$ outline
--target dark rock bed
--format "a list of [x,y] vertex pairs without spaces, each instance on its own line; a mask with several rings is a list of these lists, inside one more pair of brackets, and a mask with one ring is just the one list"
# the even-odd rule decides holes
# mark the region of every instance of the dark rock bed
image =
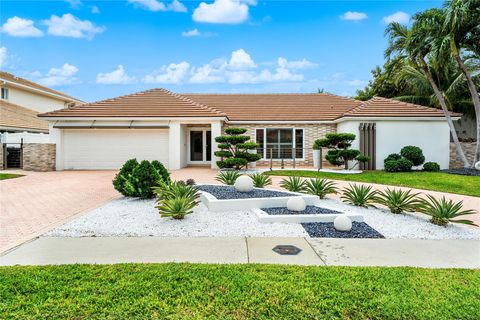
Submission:
[[313,206],[307,206],[305,210],[301,212],[288,210],[286,207],[264,208],[261,209],[269,215],[290,215],[311,214],[335,214],[340,212],[324,208]]
[[321,238],[384,238],[384,236],[364,222],[352,222],[352,228],[349,232],[345,232],[337,231],[334,227],[333,221],[332,223],[302,223],[302,225],[309,235],[310,237]]
[[458,168],[456,169],[448,169],[442,170],[442,172],[450,174],[462,175],[473,176],[480,176],[480,170],[477,170],[473,168]]
[[234,199],[239,199],[262,198],[281,197],[292,196],[292,194],[290,193],[283,192],[265,189],[260,189],[256,188],[249,192],[237,192],[233,186],[206,185],[199,185],[198,188],[201,192],[202,191],[209,193],[217,199],[219,200]]

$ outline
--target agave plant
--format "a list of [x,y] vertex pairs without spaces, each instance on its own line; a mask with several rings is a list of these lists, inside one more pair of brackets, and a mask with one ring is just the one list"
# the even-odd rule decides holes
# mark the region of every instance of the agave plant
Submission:
[[253,180],[254,186],[254,187],[261,188],[263,188],[268,185],[272,184],[272,181],[270,177],[264,174],[259,173],[255,173],[248,176]]
[[282,179],[280,186],[285,189],[292,192],[305,192],[306,190],[306,183],[304,179],[300,177],[295,176],[291,176],[285,179]]
[[193,208],[198,204],[199,193],[196,186],[188,185],[181,181],[169,182],[159,181],[158,186],[152,189],[157,198],[156,201],[157,205],[156,207],[159,211],[162,217],[172,217],[175,219],[183,219],[187,214],[191,213]]
[[377,196],[375,200],[377,203],[385,206],[389,208],[391,212],[397,214],[408,211],[411,212],[415,211],[419,204],[419,200],[417,197],[420,193],[412,193],[412,190],[406,190],[404,191],[400,189],[392,189],[387,188],[385,191],[381,191],[377,192]]
[[179,197],[173,198],[163,200],[160,204],[156,206],[156,207],[161,215],[161,217],[171,217],[175,219],[183,219],[186,215],[191,213],[193,208],[197,205],[197,201],[190,198],[184,197]]
[[306,181],[306,189],[307,193],[314,195],[316,195],[321,199],[326,198],[324,197],[328,194],[334,193],[337,193],[337,189],[334,182],[326,179],[321,179],[317,178],[315,179],[310,179]]
[[227,171],[222,171],[217,175],[216,180],[224,184],[229,185],[234,185],[236,179],[242,175],[236,171],[232,170],[225,170]]
[[470,220],[458,220],[453,218],[477,213],[475,210],[463,210],[462,212],[463,201],[457,202],[456,203],[451,200],[447,201],[444,195],[439,201],[430,195],[426,195],[427,199],[420,199],[420,202],[418,206],[418,210],[423,213],[431,216],[431,222],[436,225],[445,226],[450,222],[455,223],[465,224],[477,226]]
[[373,203],[374,203],[377,193],[377,191],[373,190],[371,186],[353,184],[349,184],[349,187],[344,188],[341,198],[345,203],[351,204],[356,206],[367,207]]

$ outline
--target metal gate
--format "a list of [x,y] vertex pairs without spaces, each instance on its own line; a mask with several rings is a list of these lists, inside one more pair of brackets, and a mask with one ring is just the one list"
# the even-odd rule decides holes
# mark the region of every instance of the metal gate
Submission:
[[360,170],[375,170],[376,168],[376,123],[360,123],[359,128],[360,135],[359,140],[359,145],[361,154],[370,157],[369,161],[365,163],[360,163]]
[[23,138],[20,143],[3,143],[3,169],[9,169],[14,168],[21,169],[23,165]]

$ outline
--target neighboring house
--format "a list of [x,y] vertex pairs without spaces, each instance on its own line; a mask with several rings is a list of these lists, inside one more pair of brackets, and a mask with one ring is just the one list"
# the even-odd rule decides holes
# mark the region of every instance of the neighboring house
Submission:
[[[350,132],[358,135],[354,145],[372,158],[369,169],[383,169],[383,160],[388,154],[398,152],[404,145],[415,145],[422,148],[428,161],[437,161],[443,169],[449,165],[449,129],[443,113],[439,110],[377,97],[365,102],[328,94],[176,94],[163,89],[153,89],[146,91],[42,114],[41,118],[50,121],[50,132],[52,140],[57,146],[56,170],[73,169],[117,169],[129,158],[160,160],[171,170],[193,165],[207,165],[215,167],[216,157],[212,154],[216,149],[215,137],[219,136],[226,127],[243,127],[248,129],[248,134],[260,145],[258,150],[263,156],[262,164],[268,164],[271,157],[274,163],[279,164],[282,157],[290,160],[295,152],[297,165],[312,165],[312,142],[330,132]],[[455,120],[459,118],[459,114],[452,114]]]

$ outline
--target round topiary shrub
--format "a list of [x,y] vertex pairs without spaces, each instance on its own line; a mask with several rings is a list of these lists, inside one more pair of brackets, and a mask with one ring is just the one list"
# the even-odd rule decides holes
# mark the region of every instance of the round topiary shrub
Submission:
[[398,171],[403,172],[411,171],[411,169],[413,165],[412,161],[409,161],[411,160],[404,158],[402,158],[396,161],[398,166]]
[[135,159],[131,159],[126,161],[122,167],[119,172],[115,177],[113,181],[113,185],[115,189],[124,195],[127,195],[125,189],[125,183],[128,179],[129,177],[132,173],[134,169],[138,164],[137,160]]
[[168,171],[161,162],[155,160],[151,162],[152,166],[156,169],[159,175],[164,182],[169,182],[171,181],[169,172]]
[[385,171],[390,172],[397,172],[399,171],[399,167],[398,162],[397,160],[389,160],[384,162],[384,167]]
[[395,153],[391,154],[389,154],[384,160],[384,164],[386,164],[386,162],[391,161],[391,160],[396,161],[402,158],[403,157],[399,154]]
[[438,163],[434,162],[426,162],[425,164],[424,162],[423,169],[425,171],[432,172],[436,172],[440,171],[440,167]]
[[158,181],[160,180],[160,176],[157,171],[151,163],[146,160],[142,160],[139,165],[135,167],[132,173],[126,182],[124,187],[127,196],[137,197],[144,198],[152,198],[154,195],[152,188],[157,185]]
[[401,149],[400,154],[405,158],[411,161],[414,166],[418,166],[424,163],[425,159],[425,158],[422,151],[419,147],[413,146],[406,146]]

